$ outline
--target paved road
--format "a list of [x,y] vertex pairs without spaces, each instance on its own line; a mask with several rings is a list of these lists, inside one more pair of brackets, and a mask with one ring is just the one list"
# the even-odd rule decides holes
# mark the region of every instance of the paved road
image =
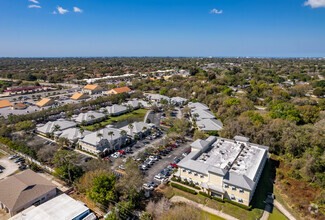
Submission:
[[229,220],[238,220],[238,219],[225,213],[224,212],[213,209],[202,204],[197,203],[193,201],[187,199],[183,197],[177,196],[173,196],[170,201],[174,203],[183,202],[187,204],[195,207],[200,209],[204,211],[220,217]]

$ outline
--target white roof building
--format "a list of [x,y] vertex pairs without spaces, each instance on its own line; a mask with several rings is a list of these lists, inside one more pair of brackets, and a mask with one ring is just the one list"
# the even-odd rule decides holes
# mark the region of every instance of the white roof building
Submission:
[[124,106],[115,104],[111,106],[107,106],[106,108],[107,112],[107,114],[117,115],[120,115],[126,113],[128,110],[128,108]]
[[187,100],[187,99],[180,97],[172,97],[171,99],[170,97],[170,101],[172,104],[183,105]]
[[106,115],[105,114],[93,111],[89,111],[85,113],[80,113],[75,119],[76,122],[80,123],[84,122],[89,123],[91,123],[105,119]]
[[142,107],[142,103],[140,101],[136,100],[131,100],[122,104],[125,106],[129,106],[133,108],[133,109],[137,109]]
[[211,119],[216,118],[214,114],[211,111],[207,110],[199,109],[195,109],[191,111],[191,113],[192,117],[196,119],[197,121],[205,119]]
[[[121,128],[119,129],[126,131],[128,135],[133,136],[136,134],[137,135],[142,134],[140,133],[145,133],[153,127],[155,126],[154,124],[150,124],[142,122],[136,122],[132,123],[133,128],[131,130],[128,125]],[[144,129],[145,128],[147,129]]]
[[267,159],[268,147],[256,144],[249,143],[247,138],[242,137],[238,137],[234,140],[227,139],[213,136],[211,136],[205,140],[198,139],[191,144],[191,153],[178,163],[179,169],[178,173],[176,175],[180,176],[183,180],[188,180],[194,182],[210,192],[212,196],[218,194],[224,198],[228,198],[234,201],[244,204],[248,206],[252,198]]
[[61,219],[63,220],[82,219],[87,216],[90,212],[89,208],[81,202],[76,200],[65,194],[56,197],[38,206],[37,207],[33,206],[29,208],[10,218],[10,220],[18,220],[22,219],[27,220],[56,220]]
[[170,98],[166,96],[158,94],[148,94],[147,97],[148,99],[156,101],[167,100],[169,103],[170,99]]
[[[84,136],[84,138],[79,140],[79,144],[82,148],[84,150],[88,151],[92,153],[98,153],[104,151],[105,149],[109,150],[118,149],[125,143],[126,136],[121,134],[122,130],[120,129],[113,128],[109,127],[107,127],[94,132],[93,132]],[[112,132],[112,135],[108,134]]]
[[75,142],[80,139],[81,139],[86,135],[87,135],[91,133],[90,131],[86,130],[82,133],[81,133],[79,128],[70,128],[65,130],[64,130],[59,137],[60,138],[66,138],[71,142]]
[[77,125],[75,122],[62,119],[59,119],[55,121],[48,122],[44,125],[40,126],[36,128],[37,132],[44,134],[55,132],[56,130],[58,131],[62,131],[66,129],[74,127]]
[[195,103],[191,102],[187,104],[189,105],[188,106],[192,109],[196,109],[209,110],[209,107],[206,105],[202,103],[197,102]]
[[196,122],[196,123],[199,129],[199,130],[206,131],[218,131],[222,129],[223,127],[223,125],[221,121],[216,119],[203,119]]

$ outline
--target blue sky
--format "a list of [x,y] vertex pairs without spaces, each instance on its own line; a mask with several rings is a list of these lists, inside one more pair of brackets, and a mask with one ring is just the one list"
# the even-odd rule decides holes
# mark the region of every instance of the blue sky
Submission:
[[271,57],[325,57],[325,0],[0,0],[0,57],[33,57],[74,56],[248,56]]

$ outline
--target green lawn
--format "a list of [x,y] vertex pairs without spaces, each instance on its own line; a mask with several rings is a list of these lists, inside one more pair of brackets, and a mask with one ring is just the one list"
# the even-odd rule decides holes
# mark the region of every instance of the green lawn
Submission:
[[236,218],[241,219],[253,220],[258,219],[262,216],[263,212],[263,210],[255,208],[250,211],[241,208],[236,206],[229,203],[223,203],[215,201],[216,200],[209,199],[201,195],[193,195],[180,190],[176,189],[172,187],[168,187],[164,194],[168,198],[170,198],[175,195],[177,196],[181,196],[188,199],[198,203],[203,204],[209,207],[214,209],[223,211],[223,212],[232,216]]
[[[104,121],[97,123],[102,128],[110,124],[126,121],[132,122],[137,121],[142,121],[144,118],[148,110],[144,109],[138,109],[133,111],[122,115],[110,117]],[[93,125],[85,126],[82,127],[86,130],[88,130],[92,131],[96,130],[96,127],[94,123]]]
[[205,220],[225,220],[225,219],[220,217],[204,211],[201,211],[202,219]]
[[274,208],[273,211],[274,212],[270,214],[268,220],[287,220],[286,216],[283,215],[278,209]]

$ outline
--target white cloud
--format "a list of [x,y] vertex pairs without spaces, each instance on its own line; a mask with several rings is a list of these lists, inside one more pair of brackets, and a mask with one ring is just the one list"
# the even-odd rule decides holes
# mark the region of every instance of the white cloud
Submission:
[[57,14],[57,12],[55,11],[53,11],[52,14]]
[[28,8],[41,8],[41,6],[37,5],[28,5]]
[[37,4],[38,4],[40,3],[36,0],[27,0],[30,2]]
[[325,7],[325,0],[308,0],[303,4],[306,6],[310,6],[312,8],[316,8]]
[[82,13],[83,11],[83,10],[77,7],[73,7],[74,12],[78,13]]
[[57,6],[58,13],[63,14],[70,12],[66,9],[61,8],[63,7]]
[[223,12],[223,10],[212,9],[210,12],[212,14],[222,14]]

